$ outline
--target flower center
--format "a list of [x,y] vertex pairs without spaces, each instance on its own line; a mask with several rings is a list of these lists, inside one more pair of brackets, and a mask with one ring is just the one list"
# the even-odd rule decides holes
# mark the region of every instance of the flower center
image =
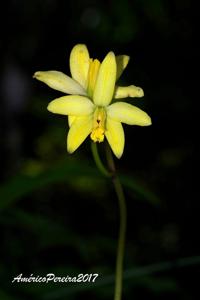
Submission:
[[104,138],[105,129],[106,113],[105,109],[102,107],[98,107],[95,109],[93,123],[93,127],[92,131],[90,135],[91,139],[95,142],[103,142]]
[[92,99],[93,95],[93,94],[98,73],[99,71],[100,63],[98,59],[90,59],[90,64],[88,74],[88,79],[87,79],[88,81],[87,92],[90,98],[91,97]]

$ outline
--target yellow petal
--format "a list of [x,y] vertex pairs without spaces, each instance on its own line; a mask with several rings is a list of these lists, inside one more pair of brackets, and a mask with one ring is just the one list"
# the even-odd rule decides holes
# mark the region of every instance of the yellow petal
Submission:
[[36,71],[33,77],[40,81],[44,82],[46,84],[50,87],[56,90],[60,91],[64,93],[71,94],[86,95],[86,92],[81,85],[70,77],[61,72],[55,71],[38,71],[37,73]]
[[116,78],[116,68],[117,70],[115,56],[113,52],[109,52],[104,59],[100,66],[98,74],[94,91],[93,99],[95,104],[98,106],[107,106],[111,101],[113,96]]
[[117,102],[107,107],[107,116],[111,118],[116,121],[132,125],[146,126],[151,125],[151,118],[148,116],[149,115],[137,107],[127,103],[121,102]]
[[130,59],[130,57],[126,55],[118,55],[120,56],[116,56],[117,69],[117,73],[116,80],[118,80],[121,75],[128,64],[128,63]]
[[74,95],[72,96],[64,96],[56,99],[50,102],[47,108],[50,112],[63,115],[70,115],[79,116],[88,115],[92,113],[94,109],[94,106],[92,102],[87,98],[83,96],[80,96]]
[[90,59],[90,65],[88,75],[88,81],[87,90],[89,97],[93,97],[94,88],[96,83],[96,81],[100,66],[100,61],[97,59],[93,59],[95,60]]
[[82,143],[87,137],[90,133],[92,129],[92,115],[88,115],[90,116],[81,117],[77,117],[76,119],[71,126],[67,137],[67,149],[69,153],[73,153]]
[[106,128],[106,130],[105,135],[112,150],[116,157],[119,158],[122,156],[124,148],[125,141],[124,132],[123,128],[121,123],[113,120],[107,117]]
[[144,92],[143,92],[142,88],[132,85],[125,87],[116,86],[115,88],[114,97],[115,99],[131,97],[139,97],[139,98],[144,96]]
[[68,118],[68,122],[70,128],[73,122],[74,122],[77,117],[72,115],[69,115]]
[[70,68],[71,74],[74,79],[81,84],[81,85],[85,90],[87,87],[87,80],[89,67],[90,61],[89,53],[87,47],[83,44],[76,44],[78,45],[74,46],[71,52],[70,57]]

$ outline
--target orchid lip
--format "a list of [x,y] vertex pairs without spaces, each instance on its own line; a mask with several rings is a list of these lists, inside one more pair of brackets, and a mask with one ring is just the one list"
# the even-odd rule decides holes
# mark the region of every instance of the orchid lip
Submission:
[[105,130],[106,116],[106,112],[104,107],[101,107],[97,106],[94,112],[93,117],[93,128],[90,136],[93,141],[96,142],[103,142],[104,140]]

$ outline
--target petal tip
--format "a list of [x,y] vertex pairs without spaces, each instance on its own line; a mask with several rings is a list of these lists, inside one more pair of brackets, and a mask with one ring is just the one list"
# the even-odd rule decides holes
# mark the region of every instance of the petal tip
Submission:
[[110,51],[107,55],[107,57],[115,58],[115,55],[113,51]]
[[139,98],[144,96],[144,92],[142,88],[132,85],[130,87],[130,97],[137,97]]
[[123,152],[121,153],[115,153],[116,156],[119,160],[122,156]]
[[125,67],[128,65],[128,64],[130,60],[130,56],[126,55],[122,55],[123,59],[124,68]]
[[150,117],[149,118],[149,124],[147,125],[152,125],[152,121]]
[[[122,156],[124,151],[124,147],[123,145],[123,149],[117,149],[114,147],[111,148],[114,154],[116,157],[116,158],[120,159]],[[111,145],[109,146],[111,147]]]
[[78,43],[80,44],[76,44],[72,49],[79,48],[79,49],[84,48],[86,47],[87,49],[87,47],[86,44],[82,43]]
[[69,145],[67,145],[67,151],[70,155],[71,154],[75,151],[73,148],[69,147]]
[[77,149],[74,149],[73,144],[72,146],[69,140],[69,133],[68,131],[67,142],[67,151],[70,155],[71,154]]
[[39,71],[38,71],[34,73],[32,77],[36,79],[38,79],[40,76],[41,72]]
[[150,116],[149,116],[147,113],[146,118],[144,121],[144,126],[148,126],[152,125],[152,121]]
[[52,101],[48,104],[47,109],[49,112],[53,113],[57,113],[57,109],[56,111],[57,106],[56,103],[56,99]]
[[138,97],[143,97],[144,96],[144,92],[142,88],[138,87],[137,93]]
[[53,112],[53,106],[52,102],[50,102],[47,107],[47,109],[49,112]]

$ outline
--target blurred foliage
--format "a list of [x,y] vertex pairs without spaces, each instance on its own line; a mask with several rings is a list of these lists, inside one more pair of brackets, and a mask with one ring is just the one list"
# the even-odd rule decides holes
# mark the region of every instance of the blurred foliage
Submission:
[[[198,299],[199,253],[199,229],[198,202],[194,194],[194,167],[196,163],[194,131],[196,117],[192,114],[198,98],[196,94],[197,77],[194,71],[199,53],[195,31],[198,11],[192,1],[138,0],[101,1],[97,0],[71,1],[41,0],[7,0],[1,8],[1,34],[0,47],[2,54],[0,93],[1,100],[0,121],[0,163],[1,167],[0,210],[1,247],[0,254],[0,300],[35,299],[78,299],[82,298],[109,299],[113,298],[113,287],[118,224],[118,210],[112,184],[98,173],[92,160],[88,141],[71,157],[66,151],[67,118],[50,114],[46,110],[47,103],[61,94],[33,80],[31,75],[38,70],[56,69],[69,74],[68,58],[72,47],[77,43],[86,43],[92,56],[102,59],[110,49],[117,54],[129,54],[131,58],[127,71],[120,79],[120,85],[133,84],[143,87],[145,98],[128,100],[150,113],[154,124],[148,128],[125,126],[126,142],[124,155],[116,164],[126,193],[128,212],[128,225],[125,266],[124,295],[125,299],[168,299],[185,300]],[[58,276],[76,276],[80,273],[100,273],[96,284],[12,284],[13,277],[21,273],[25,276],[54,273]],[[100,154],[104,159],[104,149],[100,144]]]
[[[13,179],[4,185],[0,187],[0,198],[2,199],[0,203],[0,210],[8,206],[21,197],[25,196],[33,191],[42,187],[48,185],[58,182],[67,182],[68,185],[73,187],[81,192],[85,192],[84,191],[96,194],[96,190],[105,190],[105,180],[98,172],[94,166],[92,167],[88,164],[86,162],[73,160],[74,159],[66,159],[53,168],[41,173],[42,166],[37,162],[31,161],[27,164],[25,169],[26,173],[30,173],[30,175],[18,175]],[[120,175],[121,180],[124,186],[131,189],[134,193],[138,193],[142,200],[143,198],[153,204],[158,204],[160,199],[149,190],[136,181],[130,176],[124,175]]]

